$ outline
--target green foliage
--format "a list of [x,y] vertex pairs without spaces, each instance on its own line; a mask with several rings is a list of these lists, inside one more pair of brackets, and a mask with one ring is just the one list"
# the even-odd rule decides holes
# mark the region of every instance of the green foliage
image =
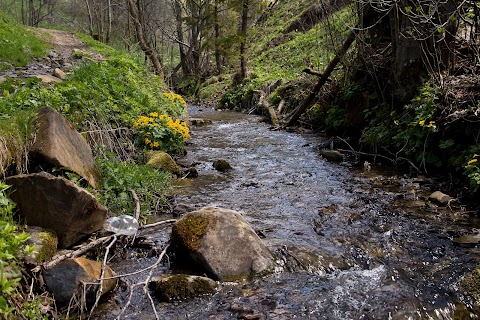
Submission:
[[17,288],[22,276],[20,270],[17,257],[21,256],[25,250],[24,243],[28,238],[28,234],[21,232],[17,232],[17,228],[13,219],[13,211],[15,204],[8,198],[6,193],[9,187],[4,183],[0,181],[0,314],[7,315],[15,311],[16,306],[11,302],[17,292]]
[[480,152],[480,146],[473,146],[470,151],[470,155],[467,159],[469,160],[464,167],[465,169],[465,173],[469,179],[471,191],[475,193],[480,189],[480,165],[479,163],[480,155],[475,152]]
[[97,165],[102,175],[101,191],[98,197],[101,202],[109,208],[109,211],[115,215],[130,214],[134,213],[135,203],[130,190],[135,191],[140,201],[142,212],[142,218],[145,218],[145,213],[150,213],[154,210],[158,202],[162,203],[166,201],[165,194],[170,188],[170,184],[171,174],[142,165],[138,165],[131,162],[122,162],[114,159],[114,155],[110,154],[110,158],[101,158],[97,159]]
[[40,57],[46,54],[49,47],[45,42],[35,37],[33,32],[28,28],[14,22],[7,18],[0,12],[0,70],[7,69],[9,68],[8,62],[15,67],[19,67],[24,66],[28,63],[35,57]]
[[[186,108],[183,100],[170,99],[164,94],[165,85],[162,79],[148,72],[125,55],[117,55],[104,61],[98,62],[88,61],[74,68],[74,73],[65,81],[54,86],[46,86],[34,81],[27,81],[20,83],[10,82],[4,86],[4,92],[0,99],[0,109],[4,111],[2,116],[8,123],[17,123],[16,119],[21,114],[27,114],[33,118],[37,109],[43,106],[49,106],[64,114],[81,129],[87,122],[108,123],[112,128],[123,127],[130,127],[133,121],[147,110],[161,114],[177,116],[185,112]],[[10,128],[11,132],[22,132],[22,127]],[[25,134],[21,136],[29,136]]]
[[[313,28],[304,33],[298,32],[292,32],[287,35],[283,33],[288,23],[296,17],[294,13],[301,14],[305,8],[292,8],[292,3],[284,2],[277,5],[265,23],[252,29],[252,40],[248,42],[253,44],[249,52],[251,61],[249,68],[253,72],[240,84],[229,88],[222,96],[219,102],[220,107],[229,108],[241,108],[248,101],[252,98],[253,92],[262,88],[268,81],[281,79],[285,83],[303,76],[302,70],[308,67],[318,70],[323,70],[334,55],[334,49],[340,45],[331,41],[333,33],[341,40],[348,31],[349,24],[352,18],[351,8],[347,6],[335,14],[327,21],[322,22]],[[286,40],[278,44],[274,43],[274,38]],[[281,20],[274,20],[281,16]],[[288,7],[290,11],[283,10]]]

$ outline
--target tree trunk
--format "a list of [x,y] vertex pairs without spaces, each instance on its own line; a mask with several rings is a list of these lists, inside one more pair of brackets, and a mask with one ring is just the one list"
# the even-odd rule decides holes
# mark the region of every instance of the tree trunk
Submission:
[[249,4],[249,0],[244,0],[242,3],[241,26],[240,24],[240,28],[241,39],[240,46],[240,77],[242,80],[246,78],[247,74],[246,51],[246,40],[247,36],[248,18]]
[[108,5],[107,12],[107,29],[106,34],[105,43],[110,43],[111,34],[112,30],[112,5],[111,0],[108,0],[107,5]]
[[182,16],[182,8],[181,4],[178,0],[174,0],[173,6],[173,10],[175,15],[176,25],[176,29],[178,41],[180,58],[180,63],[182,70],[183,75],[185,76],[189,75],[188,65],[187,58],[185,51]]
[[222,70],[221,61],[221,55],[219,45],[220,29],[218,17],[218,0],[215,0],[214,9],[214,35],[215,51],[214,56],[215,54],[216,70],[218,74],[220,74]]
[[137,7],[134,0],[128,0],[129,11],[133,21],[137,40],[141,49],[150,60],[151,61],[157,75],[163,79],[164,78],[163,67],[157,52],[150,47],[147,43],[143,31],[143,27],[140,21],[141,21]]
[[89,32],[91,37],[95,36],[94,35],[93,24],[93,18],[91,10],[91,7],[89,1],[91,0],[85,0],[85,3],[87,11],[88,18],[89,24]]

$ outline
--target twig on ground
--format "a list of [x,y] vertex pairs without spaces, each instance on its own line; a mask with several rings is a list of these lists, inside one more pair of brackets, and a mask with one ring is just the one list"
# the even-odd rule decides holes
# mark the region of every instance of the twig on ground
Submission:
[[131,303],[133,295],[134,289],[138,286],[144,285],[143,286],[143,291],[148,297],[150,301],[155,314],[157,320],[159,320],[159,317],[155,307],[154,302],[148,290],[148,285],[153,273],[158,266],[165,255],[167,251],[169,246],[167,245],[164,249],[159,256],[157,260],[153,265],[149,267],[150,271],[147,277],[143,282],[135,283],[130,286],[130,292],[129,297],[127,302],[116,319],[121,319],[122,316]]
[[105,243],[110,240],[113,236],[112,234],[111,236],[107,236],[105,237],[99,238],[85,245],[74,251],[64,254],[55,256],[49,261],[42,264],[42,267],[46,269],[50,268],[54,266],[65,259],[78,257],[87,252],[104,243]]
[[97,307],[103,291],[104,279],[105,269],[107,261],[108,256],[110,249],[116,241],[117,240],[117,236],[115,233],[112,240],[106,248],[101,268],[101,273],[99,279],[99,287],[97,290],[96,295],[96,299],[94,304],[90,311],[90,316],[88,317],[91,317],[94,310]]
[[130,190],[130,191],[135,202],[135,208],[134,215],[136,220],[139,221],[140,215],[141,210],[140,201],[135,191],[134,190]]
[[176,219],[168,219],[170,220],[165,220],[150,224],[141,226],[139,229],[145,229],[154,227],[159,226],[164,224],[173,223],[174,223],[178,220]]

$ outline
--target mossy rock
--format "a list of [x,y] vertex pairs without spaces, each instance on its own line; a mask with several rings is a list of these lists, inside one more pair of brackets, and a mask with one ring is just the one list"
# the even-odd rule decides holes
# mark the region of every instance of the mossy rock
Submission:
[[147,154],[147,161],[146,165],[156,169],[163,170],[171,173],[177,176],[182,176],[182,171],[181,169],[169,154],[162,151],[152,151]]
[[229,162],[227,160],[223,159],[220,159],[213,162],[213,166],[216,170],[221,172],[225,172],[229,170],[233,169]]
[[214,218],[206,216],[200,213],[192,212],[176,222],[172,228],[172,239],[176,239],[176,241],[179,241],[179,246],[184,250],[190,251],[194,251],[199,249],[201,240],[205,234],[208,226],[210,222],[214,223]]
[[48,230],[38,227],[28,227],[26,232],[30,234],[30,237],[28,241],[28,245],[33,245],[35,248],[35,253],[30,256],[26,257],[26,261],[33,264],[40,263],[48,261],[57,253],[58,237],[54,231]]
[[165,301],[169,302],[174,301],[179,301],[191,299],[196,297],[214,293],[217,286],[216,282],[211,279],[204,277],[181,274],[154,279],[153,286],[156,295],[160,301]]
[[480,266],[477,266],[475,269],[466,275],[464,277],[460,282],[461,287],[468,297],[470,297],[475,303],[476,304],[480,304]]

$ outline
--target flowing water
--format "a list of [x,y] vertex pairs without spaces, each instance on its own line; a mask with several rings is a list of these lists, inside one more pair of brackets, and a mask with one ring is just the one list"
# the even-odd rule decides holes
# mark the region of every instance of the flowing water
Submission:
[[[329,163],[320,157],[315,147],[321,140],[315,135],[273,131],[256,117],[232,112],[219,112],[191,107],[191,116],[212,119],[212,125],[193,128],[188,154],[180,163],[195,164],[200,176],[177,180],[177,203],[197,208],[209,205],[238,210],[261,236],[277,258],[276,272],[267,277],[244,283],[225,283],[214,295],[176,303],[154,303],[160,319],[452,319],[462,297],[457,283],[464,274],[480,263],[477,246],[457,244],[454,239],[480,227],[480,223],[458,207],[441,208],[429,203],[425,198],[431,191],[429,181],[421,178],[413,179],[378,172],[376,163],[369,173],[349,168],[346,164]],[[153,308],[140,287],[130,301],[129,307],[123,311],[122,319],[155,319]],[[112,261],[112,267],[120,274],[137,270],[155,263],[156,257],[140,251]],[[130,284],[146,279],[144,275],[128,278],[117,291],[114,308],[98,318],[113,319],[119,315],[123,306],[128,303]],[[169,235],[169,227],[141,234],[155,243],[165,243]],[[234,169],[225,173],[214,171],[212,162],[221,158],[228,160]],[[169,272],[163,263],[156,273]]]

